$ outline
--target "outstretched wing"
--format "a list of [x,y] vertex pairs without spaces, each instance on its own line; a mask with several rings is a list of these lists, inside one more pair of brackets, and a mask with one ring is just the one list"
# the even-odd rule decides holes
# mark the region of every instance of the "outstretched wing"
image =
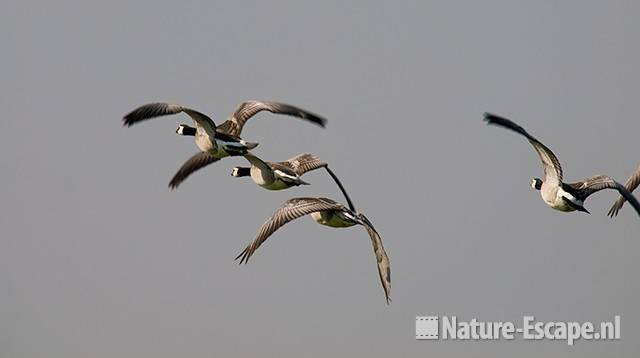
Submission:
[[510,120],[490,113],[484,113],[484,120],[489,124],[497,125],[514,131],[526,137],[533,146],[542,161],[545,177],[544,181],[558,185],[562,182],[563,174],[561,166],[559,161],[553,152],[547,147],[532,136],[523,128]]
[[296,156],[283,162],[277,163],[289,168],[294,171],[298,175],[302,175],[307,172],[317,169],[317,168],[326,167],[328,164],[317,157],[309,153],[304,153]]
[[168,186],[172,189],[176,189],[189,175],[198,170],[210,164],[219,160],[219,159],[207,153],[203,152],[199,152],[191,157],[185,162],[174,176],[170,182]]
[[391,281],[391,272],[389,259],[384,249],[381,237],[371,224],[369,220],[360,213],[360,218],[363,219],[364,225],[370,237],[376,258],[379,276],[382,285],[385,292],[385,295],[388,305],[390,301]]
[[605,175],[597,175],[576,183],[566,184],[571,189],[571,193],[579,199],[583,201],[592,194],[604,189],[614,189],[618,191],[622,197],[632,205],[640,216],[640,204],[630,191],[621,184],[617,182]]
[[[627,190],[631,192],[637,188],[640,184],[640,165],[634,174],[626,181],[624,185]],[[611,217],[617,216],[618,213],[622,207],[626,200],[623,196],[620,196],[614,203],[610,210],[609,209],[608,215]]]
[[319,125],[325,128],[326,119],[307,111],[294,106],[278,102],[264,101],[247,101],[241,103],[229,119],[219,126],[220,130],[233,135],[238,136],[241,134],[244,124],[253,116],[259,112],[264,111],[268,111],[272,113],[288,115],[303,119]]
[[316,212],[326,210],[341,210],[346,209],[342,205],[332,200],[324,198],[318,198],[302,197],[300,198],[293,198],[286,201],[261,227],[253,242],[246,247],[235,259],[240,259],[240,264],[248,262],[248,260],[263,242],[278,229],[287,223],[298,218]]
[[159,102],[157,103],[151,103],[139,107],[123,117],[123,125],[127,126],[131,126],[139,122],[153,118],[180,113],[183,112],[190,116],[194,121],[205,129],[212,138],[216,128],[215,124],[211,118],[204,114],[195,110],[179,105]]

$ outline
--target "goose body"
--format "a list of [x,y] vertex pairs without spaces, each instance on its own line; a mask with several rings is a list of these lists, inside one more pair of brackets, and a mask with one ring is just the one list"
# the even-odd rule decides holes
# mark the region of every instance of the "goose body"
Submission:
[[560,187],[549,185],[543,185],[540,194],[544,202],[551,207],[556,210],[566,212],[571,212],[576,210],[576,206],[582,206],[585,204],[583,202],[577,199],[572,195],[564,190]]
[[289,199],[264,223],[258,232],[254,241],[245,248],[236,258],[241,263],[247,263],[249,259],[262,244],[278,229],[289,222],[306,215],[310,215],[316,223],[335,228],[342,228],[360,225],[364,227],[368,233],[371,241],[376,259],[379,277],[388,304],[390,300],[391,279],[389,259],[384,249],[381,237],[367,218],[363,215],[333,200],[326,198],[303,197]]
[[542,161],[544,172],[544,180],[535,177],[531,183],[532,188],[539,190],[543,200],[547,205],[556,210],[565,212],[580,211],[590,213],[584,206],[585,200],[592,194],[604,189],[614,189],[633,206],[640,216],[640,204],[627,188],[605,175],[597,175],[575,183],[563,183],[563,171],[558,159],[551,150],[521,127],[509,119],[485,112],[484,119],[488,124],[500,126],[515,132],[527,138]]
[[180,124],[176,131],[178,135],[193,136],[196,144],[200,151],[187,160],[170,181],[169,187],[175,189],[192,173],[199,169],[228,156],[238,156],[246,154],[249,150],[254,148],[259,144],[245,141],[239,137],[246,122],[257,113],[265,111],[297,117],[324,127],[326,119],[296,107],[284,103],[264,101],[247,101],[241,103],[231,116],[219,126],[216,126],[213,120],[203,113],[181,105],[158,102],[144,105],[124,116],[123,121],[124,126],[131,126],[139,122],[153,118],[184,112],[194,120],[195,128],[185,124]]
[[253,181],[258,185],[269,190],[280,190],[289,188],[293,186],[306,185],[307,183],[302,180],[299,175],[279,169],[264,170],[252,165],[250,171],[250,175]]
[[322,225],[337,228],[341,228],[350,227],[358,224],[357,220],[352,214],[345,211],[327,210],[322,211],[314,212],[310,214],[313,220]]

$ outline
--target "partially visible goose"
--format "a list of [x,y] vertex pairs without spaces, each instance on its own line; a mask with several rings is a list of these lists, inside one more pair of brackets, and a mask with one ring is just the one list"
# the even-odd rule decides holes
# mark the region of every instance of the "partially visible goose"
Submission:
[[356,212],[333,200],[326,198],[301,197],[289,199],[263,224],[254,241],[250,244],[237,256],[236,260],[240,259],[240,263],[247,263],[249,259],[263,242],[282,226],[291,221],[309,214],[318,223],[329,227],[342,228],[361,224],[368,231],[376,258],[379,276],[388,304],[390,300],[391,283],[389,259],[384,249],[381,237],[370,222],[363,214]]
[[534,178],[531,183],[532,188],[540,191],[542,198],[546,204],[557,210],[566,212],[579,211],[589,213],[584,207],[584,201],[592,194],[604,189],[615,189],[633,206],[640,216],[640,204],[632,194],[626,188],[609,177],[604,175],[597,175],[579,182],[567,184],[563,182],[563,172],[559,161],[553,152],[521,127],[510,120],[490,113],[484,113],[484,119],[489,124],[497,125],[519,133],[528,139],[538,154],[542,162],[545,175],[544,181],[538,178]]
[[153,118],[184,112],[194,120],[195,128],[185,124],[180,124],[176,131],[178,135],[194,136],[196,143],[201,151],[188,159],[175,175],[169,184],[172,189],[178,187],[191,173],[220,159],[227,156],[234,156],[246,154],[248,150],[256,147],[258,143],[246,142],[239,137],[246,122],[256,114],[262,111],[289,115],[303,119],[324,127],[326,123],[326,119],[291,105],[276,102],[260,101],[247,101],[241,103],[231,116],[219,126],[216,126],[212,119],[198,111],[177,104],[161,103],[153,103],[141,106],[125,116],[123,120],[125,126],[131,126],[139,122]]
[[[640,165],[636,170],[631,176],[624,184],[627,190],[630,192],[634,191],[640,184]],[[620,196],[614,203],[610,210],[609,209],[608,215],[611,217],[617,216],[618,213],[622,207],[626,200],[624,196]]]

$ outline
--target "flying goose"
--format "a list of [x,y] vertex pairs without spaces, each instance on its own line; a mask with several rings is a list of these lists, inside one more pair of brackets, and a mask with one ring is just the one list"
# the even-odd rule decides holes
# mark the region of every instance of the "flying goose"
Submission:
[[234,167],[232,171],[231,175],[235,177],[243,177],[250,176],[253,181],[258,185],[269,190],[282,190],[293,186],[306,185],[310,184],[299,178],[305,173],[323,167],[327,167],[328,163],[309,153],[303,153],[282,162],[266,162],[250,153],[243,155],[250,163],[251,167]]
[[[625,183],[624,185],[629,192],[631,192],[637,188],[640,184],[640,165],[636,170],[631,176]],[[610,210],[609,209],[608,215],[611,217],[617,216],[618,212],[622,207],[626,200],[624,196],[620,196],[614,203]]]
[[592,194],[604,189],[615,189],[633,206],[640,216],[640,204],[632,194],[626,188],[609,177],[604,175],[597,175],[579,182],[567,184],[563,182],[563,172],[559,161],[551,150],[532,136],[521,127],[510,120],[490,113],[484,113],[484,120],[489,124],[497,125],[519,133],[528,139],[538,154],[542,162],[545,175],[544,181],[538,178],[533,178],[531,184],[532,188],[539,190],[542,198],[546,204],[557,210],[566,212],[579,211],[590,213],[584,207],[584,201]]
[[279,190],[300,185],[308,185],[308,183],[303,181],[300,176],[309,171],[324,167],[338,186],[352,211],[356,210],[351,200],[341,182],[335,174],[329,167],[327,163],[310,153],[303,153],[296,156],[283,162],[266,162],[250,153],[248,153],[243,156],[252,164],[251,167],[234,167],[232,171],[231,175],[235,177],[241,177],[250,176],[256,184],[269,190]]
[[304,153],[283,162],[266,162],[250,153],[243,155],[250,163],[252,167],[237,167],[233,168],[231,175],[235,177],[241,177],[250,176],[253,181],[258,185],[269,190],[280,190],[296,186],[309,184],[301,179],[301,175],[307,172],[328,165],[312,154]]
[[317,222],[322,225],[338,228],[349,227],[356,225],[364,226],[370,237],[377,262],[379,277],[385,293],[387,305],[390,301],[390,295],[391,283],[389,259],[384,249],[381,238],[371,223],[363,214],[356,212],[333,200],[325,198],[301,197],[287,200],[261,227],[254,241],[250,244],[237,256],[236,260],[240,259],[240,264],[247,263],[249,259],[264,241],[282,226],[291,221],[306,215],[310,215]]
[[194,120],[195,128],[185,124],[180,124],[176,130],[177,135],[194,136],[197,145],[201,151],[187,160],[175,175],[169,184],[170,189],[176,189],[191,173],[220,159],[227,156],[236,156],[246,154],[248,150],[255,148],[259,144],[244,141],[239,137],[246,122],[258,112],[265,111],[293,116],[306,120],[324,127],[326,123],[326,119],[306,111],[290,105],[276,102],[262,101],[247,101],[241,103],[231,116],[219,126],[216,126],[212,119],[200,112],[177,104],[161,103],[153,103],[141,106],[123,117],[124,126],[131,126],[139,122],[153,118],[184,112]]

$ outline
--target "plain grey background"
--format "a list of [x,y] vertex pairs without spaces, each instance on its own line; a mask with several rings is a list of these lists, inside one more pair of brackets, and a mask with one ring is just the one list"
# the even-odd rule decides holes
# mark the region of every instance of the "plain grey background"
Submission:
[[[613,221],[605,215],[616,193],[603,191],[586,201],[593,215],[560,213],[547,207],[528,183],[542,172],[538,158],[524,138],[483,124],[482,112],[490,111],[511,117],[552,148],[561,159],[568,182],[604,172],[623,182],[638,165],[640,62],[640,3],[629,1],[596,1],[234,2],[184,1],[35,2],[8,0],[0,13],[0,102],[3,113],[0,128],[0,357],[161,357],[262,356],[266,357],[511,356],[635,356],[640,348],[638,216],[627,208]],[[137,106],[154,101],[169,101],[197,108],[221,123],[240,101],[249,99],[277,100],[294,104],[329,118],[327,130],[290,118],[262,113],[248,123],[242,137],[262,143],[254,152],[267,160],[282,160],[309,151],[328,161],[342,179],[358,208],[373,221],[383,238],[392,266],[392,305],[385,305],[369,240],[363,228],[330,229],[303,218],[280,229],[245,267],[232,260],[249,243],[264,220],[286,199],[296,196],[341,197],[327,175],[319,170],[304,177],[314,185],[273,193],[230,175],[232,166],[244,164],[242,158],[226,159],[193,175],[174,193],[166,185],[180,165],[197,150],[192,139],[175,136],[177,124],[190,122],[184,114],[122,128],[121,117]],[[518,322],[529,313],[542,320],[610,321],[616,313],[622,316],[622,340],[615,342],[580,342],[569,348],[565,342],[497,341],[487,342],[415,341],[414,316],[431,314]]]

